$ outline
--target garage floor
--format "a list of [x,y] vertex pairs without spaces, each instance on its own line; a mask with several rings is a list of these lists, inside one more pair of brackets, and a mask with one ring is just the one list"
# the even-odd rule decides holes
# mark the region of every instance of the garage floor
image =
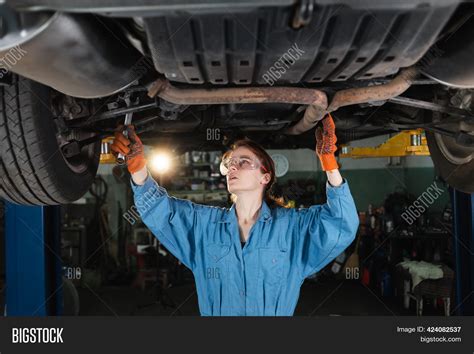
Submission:
[[[332,280],[321,284],[306,282],[303,286],[295,315],[300,316],[314,315],[319,316],[341,315],[346,316],[369,315],[377,316],[404,315],[415,315],[414,302],[409,310],[405,310],[396,298],[380,298],[372,290],[367,288],[359,282]],[[169,290],[170,295],[179,307],[179,311],[170,308],[164,309],[157,303],[145,308],[139,308],[140,306],[152,303],[153,299],[150,291],[146,292],[128,287],[105,287],[95,290],[88,288],[78,288],[81,301],[80,315],[113,316],[126,316],[130,315],[147,316],[160,316],[199,315],[196,292],[194,285],[190,284],[175,287]],[[427,304],[424,311],[424,315],[442,315],[441,309],[434,309],[431,305]]]

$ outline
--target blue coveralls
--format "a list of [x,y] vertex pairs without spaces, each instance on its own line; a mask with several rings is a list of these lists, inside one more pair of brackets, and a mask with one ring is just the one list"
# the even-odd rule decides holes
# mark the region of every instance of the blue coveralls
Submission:
[[263,201],[258,219],[252,227],[245,247],[241,247],[237,218],[234,205],[230,208],[206,206],[169,196],[164,188],[150,177],[140,187],[131,182],[137,209],[144,223],[165,247],[194,273],[200,311],[202,316],[292,316],[297,304],[300,288],[305,278],[321,269],[341,253],[354,239],[359,223],[357,211],[347,181],[337,187],[326,185],[327,203],[299,209],[271,208]]

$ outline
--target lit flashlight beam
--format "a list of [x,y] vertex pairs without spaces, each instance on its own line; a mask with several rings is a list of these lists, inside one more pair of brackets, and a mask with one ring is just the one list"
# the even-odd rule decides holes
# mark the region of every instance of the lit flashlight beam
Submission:
[[151,168],[154,172],[162,174],[170,170],[171,166],[171,158],[169,154],[162,152],[157,152],[152,154],[150,161]]

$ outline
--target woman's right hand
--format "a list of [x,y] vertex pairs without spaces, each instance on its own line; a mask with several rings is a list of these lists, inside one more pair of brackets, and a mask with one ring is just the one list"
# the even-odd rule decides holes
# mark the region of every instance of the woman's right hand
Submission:
[[134,126],[132,125],[127,126],[128,134],[128,138],[123,134],[124,126],[122,125],[116,129],[114,136],[114,141],[111,146],[111,150],[116,154],[122,153],[126,158],[126,162],[128,170],[132,175],[144,169],[146,165],[146,161],[144,153],[143,145],[140,139],[135,132]]

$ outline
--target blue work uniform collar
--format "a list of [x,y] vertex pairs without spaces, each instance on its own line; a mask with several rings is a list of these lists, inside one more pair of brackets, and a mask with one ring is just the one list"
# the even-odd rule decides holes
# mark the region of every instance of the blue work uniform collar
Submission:
[[[234,220],[237,221],[237,217],[236,213],[235,202],[227,211],[222,214],[221,220],[218,220],[218,222],[230,223]],[[271,210],[265,201],[263,199],[259,217],[257,221],[266,222],[271,220],[272,218]]]

